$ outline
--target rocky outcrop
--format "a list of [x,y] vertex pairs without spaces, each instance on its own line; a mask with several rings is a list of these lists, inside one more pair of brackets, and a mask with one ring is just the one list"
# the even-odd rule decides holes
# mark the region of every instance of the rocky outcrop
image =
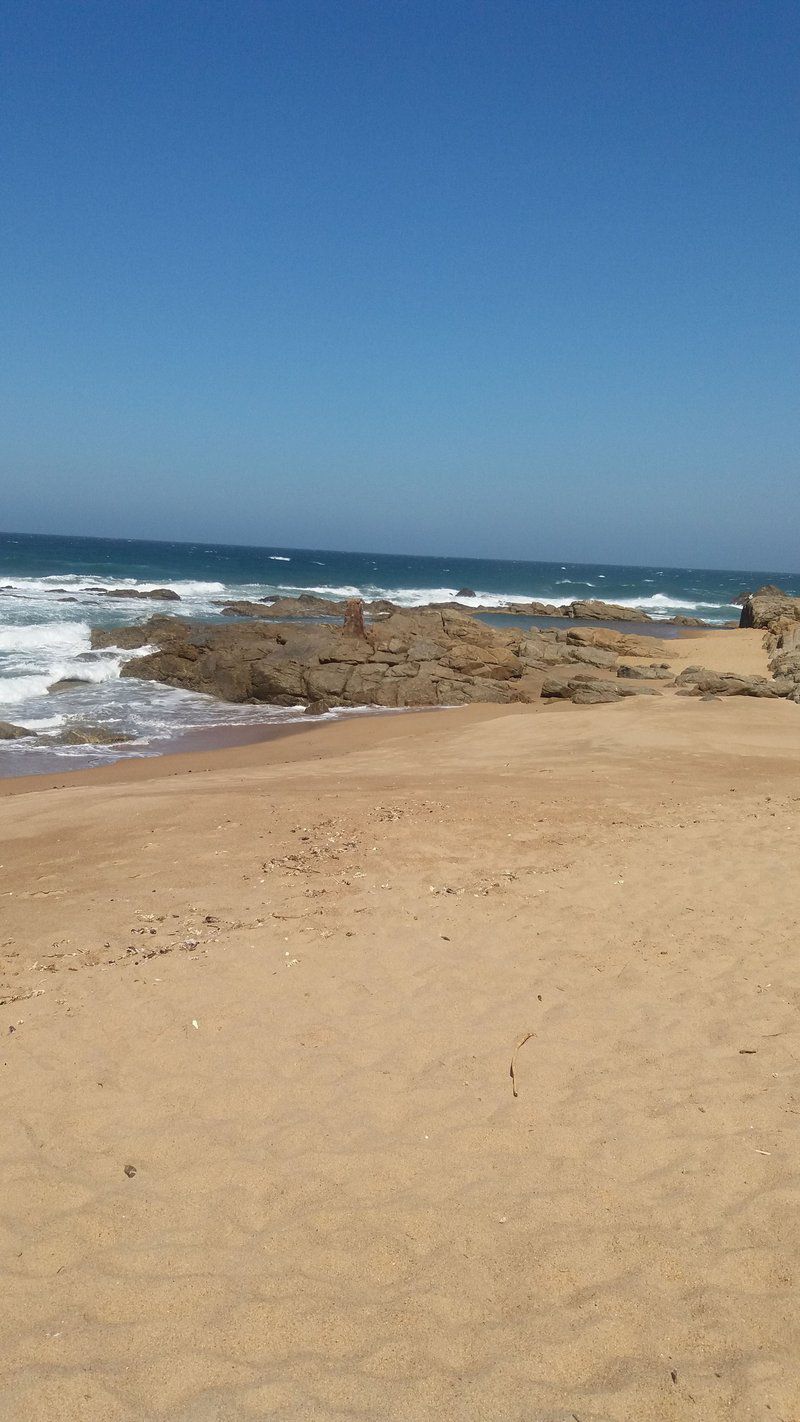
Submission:
[[24,727],[5,721],[0,721],[0,741],[7,740],[15,740],[34,736],[35,732]]
[[[513,603],[491,609],[492,615],[566,619],[578,621],[648,623],[655,620],[644,610],[593,599],[555,605],[534,600]],[[272,596],[256,601],[219,600],[216,604],[225,615],[282,620],[293,618],[340,617],[343,611],[342,600],[327,599],[311,593],[293,596]],[[488,611],[479,604],[471,606],[457,599],[474,599],[477,595],[472,589],[463,588],[456,595],[457,602],[431,603],[418,611],[465,611],[476,614]],[[403,610],[384,598],[363,604],[368,620],[375,620]],[[672,619],[664,621],[664,625],[707,626],[701,619],[679,615]]]
[[353,598],[345,602],[343,632],[363,639],[366,635],[364,619],[364,605],[361,599]]
[[675,684],[684,695],[729,697],[734,696],[745,696],[765,699],[786,698],[793,700],[800,700],[800,658],[797,683],[790,675],[774,676],[771,680],[762,676],[733,673],[719,673],[700,667],[685,668],[676,679]]
[[618,655],[639,656],[662,650],[653,638],[633,638],[600,628],[538,629],[496,629],[450,608],[394,611],[380,621],[350,630],[328,623],[278,622],[259,618],[227,623],[199,624],[176,618],[153,618],[138,628],[95,630],[92,646],[124,645],[155,648],[124,664],[121,675],[149,679],[238,702],[250,701],[282,705],[313,705],[315,709],[370,705],[393,707],[451,705],[482,701],[501,703],[538,700],[543,681],[554,667],[583,667],[590,678],[598,674],[615,675]]
[[338,617],[342,615],[343,605],[340,601],[328,599],[310,594],[302,594],[297,596],[283,597],[269,597],[255,601],[239,600],[219,600],[214,603],[225,615],[269,619],[314,618],[321,617]]
[[118,648],[124,650],[135,650],[146,646],[151,639],[155,644],[162,637],[168,637],[171,627],[185,625],[175,618],[166,616],[150,618],[146,624],[105,628],[93,628],[90,635],[90,644],[93,650],[104,650],[110,648]]
[[745,591],[731,599],[731,604],[743,606],[750,598],[759,598],[768,596],[781,598],[787,596],[785,592],[774,584],[763,585],[754,592]]
[[651,621],[649,615],[636,609],[592,599],[592,600],[573,601],[562,614],[575,619],[589,620]]
[[112,598],[126,600],[147,600],[180,601],[180,595],[170,588],[156,588],[144,590],[138,589],[113,589],[100,586],[91,586],[86,590]]
[[672,680],[672,671],[667,663],[660,664],[638,665],[623,665],[618,668],[617,674],[618,678],[645,680]]
[[602,702],[613,702],[636,695],[660,695],[658,689],[639,686],[629,686],[612,681],[593,678],[583,675],[570,677],[550,678],[543,683],[541,693],[542,699],[559,700],[568,700],[576,704],[598,704]]
[[739,624],[740,628],[761,628],[775,635],[779,634],[786,628],[800,621],[800,598],[795,598],[779,589],[768,586],[746,597],[742,607]]

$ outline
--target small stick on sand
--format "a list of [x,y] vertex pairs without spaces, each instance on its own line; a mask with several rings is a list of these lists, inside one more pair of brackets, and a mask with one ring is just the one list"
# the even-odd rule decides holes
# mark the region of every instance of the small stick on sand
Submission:
[[535,1032],[529,1031],[519,1039],[513,1051],[510,1066],[510,1075],[512,1083],[512,1091],[515,1099],[518,1095],[515,1076],[515,1063],[517,1055],[522,1046],[529,1040],[535,1036]]

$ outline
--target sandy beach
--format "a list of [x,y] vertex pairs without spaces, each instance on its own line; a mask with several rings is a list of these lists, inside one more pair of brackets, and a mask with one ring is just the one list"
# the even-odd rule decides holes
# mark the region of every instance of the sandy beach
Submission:
[[[255,744],[1,785],[0,1053],[3,1121],[0,1417],[15,1422],[218,1422],[266,1418],[292,1422],[660,1422],[665,1419],[795,1422],[800,1405],[798,1063],[797,855],[800,848],[800,708],[783,700],[695,700],[668,692],[605,706],[481,706],[341,721]],[[676,639],[666,650],[673,665],[767,673],[759,631]]]

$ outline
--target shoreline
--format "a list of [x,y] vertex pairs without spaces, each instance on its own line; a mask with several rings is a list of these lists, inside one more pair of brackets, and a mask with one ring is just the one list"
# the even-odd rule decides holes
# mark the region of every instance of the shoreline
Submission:
[[[59,787],[66,784],[133,783],[175,774],[204,772],[216,766],[238,768],[252,763],[247,752],[311,734],[329,735],[336,728],[376,721],[404,722],[410,712],[418,719],[447,712],[450,716],[473,712],[479,720],[494,713],[507,715],[525,712],[555,714],[562,706],[538,701],[505,705],[478,702],[468,706],[444,706],[391,708],[373,707],[344,712],[329,718],[301,718],[283,723],[254,723],[197,729],[149,743],[160,748],[153,753],[135,756],[124,756],[100,765],[71,767],[66,757],[59,768],[0,776],[0,797]],[[761,633],[737,631],[736,641],[726,641],[733,629],[682,628],[668,641],[666,655],[677,671],[693,660],[692,644],[703,642],[703,662],[715,670],[728,670],[732,667],[759,672],[766,661],[761,646]]]
[[[359,739],[358,730],[364,728],[363,744],[370,746],[382,744],[384,732],[367,728],[385,727],[385,739],[405,739],[414,733],[405,723],[439,720],[444,716],[480,723],[495,716],[507,716],[533,710],[531,706],[519,704],[507,706],[485,703],[468,706],[413,708],[387,712],[385,707],[328,720],[312,720],[252,728],[253,733],[240,740],[231,735],[224,746],[202,733],[205,744],[181,750],[166,750],[158,755],[121,759],[104,764],[71,770],[0,777],[0,798],[78,787],[127,785],[184,775],[247,770],[304,759],[307,752],[321,760],[348,752]],[[295,750],[290,743],[303,740],[304,746]],[[226,731],[240,728],[220,728]]]

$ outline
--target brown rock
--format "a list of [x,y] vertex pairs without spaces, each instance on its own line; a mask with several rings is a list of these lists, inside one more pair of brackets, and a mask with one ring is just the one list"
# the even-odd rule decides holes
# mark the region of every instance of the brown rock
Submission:
[[672,678],[672,672],[667,664],[651,664],[646,666],[632,665],[623,665],[618,668],[617,674],[619,678],[653,680],[667,680]]
[[35,732],[21,726],[5,721],[0,721],[0,740],[15,740],[34,736]]
[[60,679],[48,686],[48,693],[53,694],[70,691],[91,684],[89,678],[70,677]]
[[794,598],[779,589],[769,587],[747,597],[743,605],[739,624],[740,628],[763,628],[773,633],[780,633],[783,629],[800,620],[800,598]]
[[343,628],[345,634],[356,636],[361,638],[365,638],[364,615],[364,605],[362,599],[354,598],[345,602]]
[[170,588],[156,588],[144,590],[136,589],[112,589],[100,586],[92,586],[88,590],[114,599],[143,600],[156,600],[181,601],[180,596]]
[[60,744],[69,745],[111,745],[124,743],[132,741],[135,737],[111,728],[80,723],[72,723],[62,731],[56,739]]

